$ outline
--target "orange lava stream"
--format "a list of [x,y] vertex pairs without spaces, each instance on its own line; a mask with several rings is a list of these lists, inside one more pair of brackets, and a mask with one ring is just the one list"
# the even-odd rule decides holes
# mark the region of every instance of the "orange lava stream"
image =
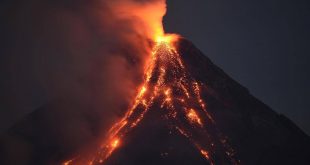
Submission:
[[[215,131],[216,137],[219,142],[216,144],[212,138],[212,133],[208,132],[210,126],[215,126],[215,122],[207,110],[207,106],[201,96],[201,88],[205,85],[193,79],[187,71],[173,43],[179,38],[174,35],[165,35],[167,36],[158,37],[156,45],[154,47],[149,65],[145,72],[144,82],[141,87],[136,97],[133,105],[127,112],[122,119],[115,123],[108,132],[108,136],[104,140],[99,151],[94,155],[92,159],[86,162],[90,165],[104,163],[121,144],[121,141],[131,129],[138,125],[148,111],[155,103],[160,105],[160,108],[166,110],[165,119],[171,121],[172,127],[180,134],[186,137],[197,149],[206,160],[211,164],[215,164],[213,157],[215,153],[214,149],[215,145],[221,145],[226,159],[233,164],[239,164],[239,161],[234,158],[234,151],[228,143],[226,138],[218,131]],[[75,160],[71,160],[63,164],[86,164]],[[204,137],[202,138],[195,138],[197,137]]]

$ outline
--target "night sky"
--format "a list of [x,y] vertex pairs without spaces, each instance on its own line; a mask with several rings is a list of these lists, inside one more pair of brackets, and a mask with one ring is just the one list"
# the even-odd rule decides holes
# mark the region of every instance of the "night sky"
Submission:
[[[190,40],[216,64],[232,77],[247,88],[252,94],[278,112],[287,116],[310,135],[310,114],[309,107],[310,89],[308,85],[310,81],[309,74],[310,68],[308,64],[310,51],[309,47],[310,39],[310,4],[305,0],[288,1],[284,0],[237,0],[233,1],[227,0],[168,0],[168,12],[164,22],[166,31],[180,34]],[[44,104],[48,101],[33,72],[36,68],[31,67],[34,59],[26,56],[31,53],[29,46],[33,47],[33,43],[40,45],[40,40],[33,41],[36,37],[26,33],[30,28],[37,26],[32,22],[21,22],[24,27],[15,31],[8,25],[5,30],[0,26],[1,39],[0,60],[1,67],[0,100],[0,132],[4,131],[25,115]],[[11,58],[9,49],[17,43],[24,43],[16,52],[27,52]],[[12,27],[17,27],[10,20],[10,18],[0,12],[1,18],[6,23],[12,23]],[[8,64],[9,60],[18,60],[17,67]],[[6,5],[9,1],[3,1],[0,9]],[[28,11],[19,11],[23,13]]]
[[277,112],[285,115],[292,120],[305,131],[310,135],[310,113],[309,109],[310,105],[310,76],[310,64],[309,66],[310,52],[309,46],[310,40],[310,1],[302,0],[291,1],[287,0],[236,0],[232,1],[228,0],[197,0],[193,1],[185,0],[168,0],[168,13],[165,19],[165,25],[166,31],[178,33],[192,41],[203,52],[217,65],[233,78],[248,89],[256,97],[261,100]]

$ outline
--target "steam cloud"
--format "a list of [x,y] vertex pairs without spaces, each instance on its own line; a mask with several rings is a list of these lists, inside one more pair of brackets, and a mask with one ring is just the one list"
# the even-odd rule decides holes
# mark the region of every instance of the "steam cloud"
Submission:
[[[2,57],[9,77],[14,77],[8,80],[10,87],[6,92],[9,96],[5,99],[9,102],[18,102],[15,97],[27,99],[27,95],[23,95],[21,91],[12,89],[17,89],[21,74],[28,83],[34,81],[44,98],[42,102],[49,101],[40,115],[47,136],[60,146],[59,150],[65,153],[77,149],[82,148],[92,142],[96,145],[96,141],[115,119],[122,115],[133,99],[138,85],[141,83],[146,60],[149,55],[154,36],[163,34],[162,19],[166,11],[165,0],[39,0],[23,1],[17,0],[13,2],[4,2],[3,8],[4,24],[3,33],[6,44],[6,48],[0,51],[6,56]],[[23,144],[18,146],[20,155],[16,156],[14,151],[7,154],[15,154],[13,159],[19,163],[32,160],[32,154],[38,154],[34,146],[30,146],[22,137],[13,137],[9,136],[1,142],[4,153],[17,144]],[[22,71],[13,68],[28,68]],[[12,104],[11,108],[21,108]],[[7,155],[8,160],[11,157]]]

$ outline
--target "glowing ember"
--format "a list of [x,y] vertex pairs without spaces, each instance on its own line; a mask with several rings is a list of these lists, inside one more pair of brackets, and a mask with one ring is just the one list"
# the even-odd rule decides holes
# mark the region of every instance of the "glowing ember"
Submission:
[[187,114],[188,119],[193,123],[198,123],[201,127],[202,125],[202,124],[201,120],[197,114],[194,109],[190,109]]
[[207,158],[208,160],[209,158],[209,156],[207,151],[203,150],[201,150],[201,154]]
[[[178,38],[176,35],[168,35],[166,36],[158,36],[153,50],[149,66],[145,72],[145,76],[144,81],[134,101],[132,106],[121,120],[114,124],[110,130],[99,151],[94,155],[89,164],[102,164],[120,145],[120,139],[124,138],[130,130],[137,126],[144,116],[153,105],[155,101],[160,103],[160,109],[167,109],[165,117],[177,132],[186,137],[194,145],[204,158],[208,160],[210,164],[214,164],[213,156],[219,152],[214,150],[215,144],[221,151],[221,155],[225,155],[222,159],[237,165],[239,161],[234,158],[234,150],[231,148],[226,139],[218,129],[216,129],[215,123],[212,117],[208,112],[206,108],[206,104],[201,96],[201,88],[206,85],[196,81],[187,71],[178,53],[173,44]],[[68,161],[67,164],[82,164],[78,161]],[[212,135],[208,132],[212,127]]]
[[116,140],[112,141],[111,146],[114,148],[118,147],[119,143],[119,139],[114,139]]
[[72,164],[70,163],[74,161],[73,160],[69,160],[65,162],[64,161],[63,165],[67,165]]
[[166,35],[164,36],[157,36],[156,39],[157,44],[160,44],[171,45],[171,43],[177,39],[175,35]]

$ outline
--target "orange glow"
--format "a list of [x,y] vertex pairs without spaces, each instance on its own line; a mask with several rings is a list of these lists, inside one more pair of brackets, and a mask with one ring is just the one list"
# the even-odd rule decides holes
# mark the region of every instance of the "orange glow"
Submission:
[[[204,83],[199,83],[188,73],[178,52],[173,43],[178,39],[178,35],[166,35],[164,36],[157,36],[156,43],[153,49],[151,59],[145,72],[144,81],[140,89],[139,89],[131,107],[123,117],[111,127],[99,150],[88,164],[101,164],[105,162],[115,150],[120,147],[120,142],[127,134],[130,130],[134,128],[143,120],[144,116],[155,101],[160,104],[160,107],[167,110],[168,120],[175,124],[174,127],[177,131],[179,133],[190,141],[210,164],[214,164],[210,155],[210,149],[214,147],[214,142],[208,143],[207,144],[199,138],[195,138],[191,132],[201,132],[202,139],[206,139],[210,137],[204,124],[207,123],[215,123],[212,117],[206,109],[206,104],[201,96],[201,88],[204,87]],[[225,154],[232,164],[239,164],[234,158],[234,153],[224,136],[220,133],[217,134],[218,138],[225,150]],[[183,124],[179,124],[185,122],[180,120],[180,117],[187,119],[187,123]],[[73,161],[69,161],[64,165],[69,165]],[[191,125],[190,129],[184,125]],[[190,107],[194,105],[195,109]],[[199,125],[199,127],[194,127],[195,125]],[[72,164],[76,164],[74,160]]]
[[114,139],[111,144],[112,148],[115,148],[119,146],[120,140],[118,139]]
[[[199,138],[195,138],[191,131],[200,132],[205,139],[210,137],[204,125],[206,123],[215,123],[212,117],[208,112],[206,108],[206,104],[201,96],[201,89],[204,85],[203,83],[199,83],[191,77],[184,65],[178,52],[173,43],[178,39],[178,35],[166,35],[164,36],[157,36],[156,43],[153,49],[151,59],[145,72],[144,81],[137,93],[135,100],[133,102],[132,106],[122,118],[112,126],[102,144],[100,149],[94,157],[89,163],[90,164],[104,163],[116,149],[120,147],[120,142],[127,134],[130,130],[134,128],[143,120],[144,116],[155,101],[159,103],[161,108],[167,110],[168,120],[175,124],[174,127],[182,136],[186,137],[209,162],[210,164],[214,164],[208,150],[215,146],[213,142],[207,144]],[[233,151],[224,136],[218,133],[218,138],[225,149],[225,153],[234,165],[239,163],[233,157]],[[182,118],[186,118],[188,123],[184,123],[191,126],[189,130],[184,124],[178,124],[181,122],[178,116]],[[195,109],[190,107],[194,105]],[[192,127],[196,125],[200,127]]]
[[201,149],[200,151],[203,156],[208,160],[209,160],[210,165],[214,165],[214,162],[210,160],[210,157],[208,152],[204,150]]
[[63,163],[63,165],[70,165],[73,160],[74,159],[70,160],[69,160]]
[[157,44],[165,43],[169,45],[173,44],[171,43],[177,40],[177,35],[169,34],[171,35],[157,35],[155,40]]
[[207,151],[203,150],[200,151],[202,155],[208,159],[209,159],[209,153]]
[[[136,28],[143,34],[140,35],[145,35],[145,37],[155,40],[157,36],[163,36],[164,34],[164,30],[162,22],[163,17],[166,13],[166,0],[159,0],[153,1],[150,3],[137,3],[136,1],[130,0],[110,0],[108,4],[110,8],[112,8],[113,15],[117,16],[117,18],[124,19],[130,19],[134,18],[135,20],[139,20],[139,27]],[[144,29],[142,30],[139,29]]]
[[144,86],[143,86],[140,91],[138,95],[138,99],[139,98],[144,95],[144,94],[147,90],[148,89]]
[[[139,24],[133,29],[140,35],[152,40],[154,44],[145,68],[143,81],[141,85],[137,90],[136,95],[129,108],[122,118],[115,122],[103,138],[100,145],[96,151],[89,156],[79,156],[75,159],[64,162],[63,165],[68,165],[73,164],[78,165],[90,164],[88,165],[99,164],[103,164],[111,155],[117,149],[121,147],[121,142],[124,142],[128,133],[138,125],[152,106],[159,104],[161,109],[166,109],[165,119],[171,121],[174,131],[187,138],[207,160],[212,164],[212,152],[213,142],[207,143],[200,139],[209,139],[210,135],[207,130],[206,123],[211,123],[215,128],[215,123],[212,117],[207,110],[207,105],[201,95],[201,89],[206,86],[206,82],[199,82],[194,79],[183,63],[181,56],[178,51],[175,44],[178,40],[180,36],[173,34],[165,34],[162,22],[162,19],[166,12],[166,0],[157,0],[150,3],[139,3],[129,0],[111,0],[107,4],[113,14],[120,20],[129,20],[133,19],[138,20]],[[221,143],[229,160],[231,160],[232,164],[237,164],[233,156],[234,152],[223,135],[219,131],[216,136]],[[196,138],[193,134],[200,134],[201,138]],[[197,123],[200,127],[196,127]],[[189,119],[184,121],[183,119]]]
[[191,122],[199,124],[201,127],[202,125],[202,124],[201,120],[194,109],[190,109],[187,114],[187,117]]

